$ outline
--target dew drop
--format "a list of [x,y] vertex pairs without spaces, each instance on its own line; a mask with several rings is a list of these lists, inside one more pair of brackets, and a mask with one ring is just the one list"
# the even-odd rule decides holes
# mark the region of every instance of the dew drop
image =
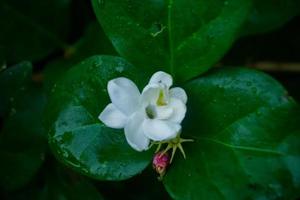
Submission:
[[69,157],[69,153],[67,151],[63,151],[62,155],[64,156],[62,157],[68,158]]

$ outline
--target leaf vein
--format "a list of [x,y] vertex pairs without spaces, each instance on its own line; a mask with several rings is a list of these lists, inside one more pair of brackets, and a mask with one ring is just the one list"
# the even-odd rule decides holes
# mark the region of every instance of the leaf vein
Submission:
[[273,154],[281,156],[282,156],[286,155],[282,152],[276,151],[273,150],[260,148],[247,146],[242,146],[229,144],[219,140],[203,137],[197,137],[197,139],[202,140],[204,140],[216,143],[232,149],[242,150],[247,151],[253,151],[257,152]]

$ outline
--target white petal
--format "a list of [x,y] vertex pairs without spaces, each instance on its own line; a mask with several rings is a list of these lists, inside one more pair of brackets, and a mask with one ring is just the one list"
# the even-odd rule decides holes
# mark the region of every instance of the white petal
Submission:
[[112,80],[108,82],[108,92],[111,100],[114,105],[125,114],[128,115],[132,114],[137,108],[139,102],[140,94],[140,93],[136,85],[130,80],[126,78],[120,77],[122,78],[117,78]]
[[101,113],[99,116],[99,119],[107,126],[113,128],[124,128],[125,124],[127,121],[127,117],[111,103],[110,105],[109,103]]
[[173,98],[171,97],[179,99],[185,104],[186,104],[187,100],[187,96],[186,92],[181,88],[179,87],[175,87],[171,89],[170,90],[170,98]]
[[181,127],[179,124],[163,120],[153,119],[145,119],[143,123],[143,130],[145,135],[149,138],[155,141],[159,141],[168,140],[176,137],[179,132],[181,128]]
[[158,99],[161,88],[157,85],[147,85],[143,90],[141,97],[141,100],[144,105],[152,104],[156,104],[157,100]]
[[150,78],[149,84],[163,84],[167,86],[168,87],[170,87],[173,83],[173,81],[172,76],[164,72],[160,71],[152,75],[151,80]]
[[155,107],[156,111],[156,118],[159,119],[167,119],[171,117],[173,113],[173,109],[169,106],[157,106]]
[[168,118],[168,120],[173,122],[180,123],[182,123],[180,122],[184,119],[186,112],[186,105],[180,100],[176,98],[171,98],[170,101],[169,105],[173,110],[173,112],[170,118]]
[[142,126],[144,118],[144,116],[142,113],[138,112],[136,112],[136,113],[132,115],[128,121],[128,122],[125,127],[125,133],[126,139],[129,145],[136,150],[139,151],[147,150],[149,145],[150,140],[144,135]]

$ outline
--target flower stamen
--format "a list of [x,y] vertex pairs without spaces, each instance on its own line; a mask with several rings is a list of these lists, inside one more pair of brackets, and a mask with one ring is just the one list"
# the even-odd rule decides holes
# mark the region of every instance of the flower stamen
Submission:
[[179,134],[176,138],[166,141],[157,142],[153,142],[152,144],[156,144],[158,145],[156,151],[155,151],[156,153],[159,152],[162,146],[162,145],[167,144],[167,147],[161,152],[163,153],[167,153],[171,148],[172,150],[171,158],[170,161],[171,164],[176,153],[177,149],[179,149],[184,158],[185,159],[186,159],[186,155],[182,145],[182,143],[187,142],[192,142],[195,140],[191,139],[185,139],[180,137],[180,135]]
[[160,90],[158,99],[157,100],[156,104],[159,106],[163,106],[167,105],[167,103],[165,99],[165,95],[163,90]]

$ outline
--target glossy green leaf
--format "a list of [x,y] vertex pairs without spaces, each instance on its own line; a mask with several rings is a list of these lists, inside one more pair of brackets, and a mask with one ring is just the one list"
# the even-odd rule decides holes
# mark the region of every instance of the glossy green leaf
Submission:
[[271,0],[253,0],[253,7],[241,31],[241,35],[247,35],[252,34],[261,33],[273,30],[280,27],[290,20],[294,17],[300,14],[300,0],[275,0],[277,1]]
[[14,63],[26,60],[35,61],[44,58],[56,49],[66,47],[65,41],[66,37],[69,32],[70,18],[70,0],[42,0],[44,1],[36,0],[0,0],[0,22],[1,26],[0,37],[0,47],[4,48],[5,58],[6,62],[10,63]]
[[11,67],[0,74],[1,92],[0,108],[4,107],[1,117],[4,117],[0,132],[0,158],[1,162],[0,169],[0,186],[6,190],[13,190],[21,187],[28,183],[37,172],[44,160],[44,155],[46,147],[46,139],[42,123],[42,114],[45,103],[45,96],[42,91],[41,86],[37,86],[30,82],[31,72],[31,65],[27,62]]
[[251,0],[213,0],[209,1],[203,0],[173,0],[165,1],[149,0],[145,1],[135,0],[92,0],[93,4],[94,10],[102,26],[117,50],[121,55],[136,66],[153,71],[163,70],[172,74],[177,81],[187,80],[204,72],[219,60],[233,43],[236,33],[244,21],[251,6]]
[[62,79],[55,84],[50,94],[51,98],[47,108],[47,125],[50,136],[50,144],[57,157],[64,163],[76,170],[93,178],[105,180],[119,180],[126,179],[142,171],[148,164],[151,156],[150,152],[135,152],[127,143],[123,131],[109,128],[104,125],[99,121],[98,116],[100,113],[109,102],[108,94],[106,88],[107,82],[112,79],[117,77],[124,76],[129,78],[139,85],[145,85],[145,72],[143,73],[129,64],[124,60],[120,58],[111,56],[94,56],[82,62],[67,72]]
[[185,85],[189,97],[188,108],[188,115],[183,126],[183,137],[193,138],[195,142],[184,145],[187,156],[186,161],[178,155],[167,174],[164,181],[167,190],[174,199],[273,199],[296,199],[300,194],[300,122],[300,110],[298,105],[288,96],[286,91],[273,79],[262,73],[246,69],[230,69],[216,70]]

